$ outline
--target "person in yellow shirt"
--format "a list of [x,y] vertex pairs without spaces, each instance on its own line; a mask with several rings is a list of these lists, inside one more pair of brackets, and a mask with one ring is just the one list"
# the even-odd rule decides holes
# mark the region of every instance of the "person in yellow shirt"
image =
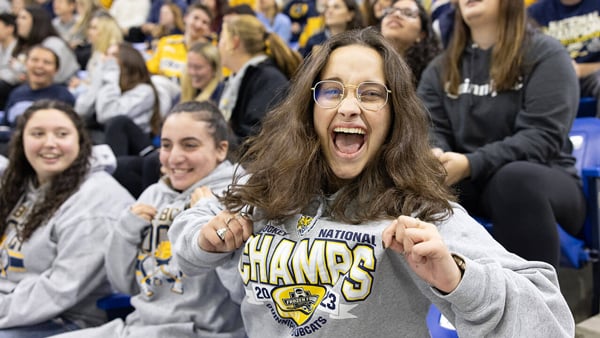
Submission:
[[210,28],[213,18],[210,9],[202,4],[196,3],[189,6],[184,17],[185,29],[184,34],[169,35],[160,39],[156,49],[146,63],[149,71],[153,74],[163,75],[172,79],[179,83],[187,61],[187,49],[196,42],[212,41],[214,35]]

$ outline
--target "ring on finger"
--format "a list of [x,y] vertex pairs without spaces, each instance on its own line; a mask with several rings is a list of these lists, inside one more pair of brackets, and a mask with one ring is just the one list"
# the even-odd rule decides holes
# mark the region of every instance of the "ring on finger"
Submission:
[[225,227],[223,228],[217,229],[216,232],[217,236],[222,240],[220,241],[225,241],[225,235],[229,228]]

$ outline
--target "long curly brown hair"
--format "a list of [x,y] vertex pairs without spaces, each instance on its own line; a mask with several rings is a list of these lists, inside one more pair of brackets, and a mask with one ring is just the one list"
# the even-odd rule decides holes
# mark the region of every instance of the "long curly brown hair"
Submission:
[[37,201],[25,223],[21,235],[23,241],[27,240],[39,226],[45,223],[63,203],[78,190],[90,168],[91,142],[85,130],[84,124],[72,107],[65,103],[53,100],[41,100],[36,102],[31,106],[19,117],[9,145],[9,163],[1,179],[0,197],[0,223],[0,234],[4,234],[8,225],[6,221],[31,181],[37,182],[36,173],[25,155],[23,140],[24,129],[31,117],[39,110],[54,109],[64,112],[74,124],[78,133],[79,143],[79,154],[70,166],[61,173],[53,177],[49,187],[41,200]]
[[237,179],[222,199],[229,211],[238,211],[245,206],[259,208],[266,219],[282,219],[302,211],[315,197],[323,194],[337,179],[324,158],[313,121],[313,101],[310,88],[318,81],[332,51],[338,48],[351,45],[361,45],[375,50],[382,57],[386,84],[391,90],[389,103],[392,116],[392,124],[387,139],[374,160],[365,167],[362,173],[339,188],[331,205],[332,216],[339,220],[357,224],[372,220],[393,218],[402,215],[415,215],[426,221],[441,220],[451,214],[450,200],[455,199],[444,184],[445,171],[440,163],[431,153],[428,138],[428,116],[422,103],[415,94],[410,69],[389,43],[373,27],[362,30],[348,31],[333,37],[317,52],[311,55],[301,67],[292,81],[288,97],[277,107],[266,116],[261,133],[249,140],[249,148],[241,160],[241,164],[249,174],[248,181],[243,184]]

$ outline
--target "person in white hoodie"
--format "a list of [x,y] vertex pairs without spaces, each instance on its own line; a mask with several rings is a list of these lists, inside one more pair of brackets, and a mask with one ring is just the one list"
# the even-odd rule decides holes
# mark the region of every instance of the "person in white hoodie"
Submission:
[[[83,94],[78,96],[75,103],[75,109],[86,121],[93,132],[92,136],[95,143],[105,143],[109,144],[117,156],[135,154],[151,144],[152,135],[159,135],[161,115],[161,109],[166,111],[166,106],[162,108],[158,93],[151,79],[142,56],[139,52],[128,43],[123,42],[109,47],[106,54],[102,56],[102,60],[96,67],[97,74],[92,77],[92,82],[89,89]],[[125,117],[138,127],[136,131],[141,136],[134,138],[128,136],[129,132],[120,127],[109,127],[117,117]]]
[[0,337],[44,337],[56,333],[98,325],[106,321],[106,314],[96,307],[96,300],[111,293],[104,266],[105,240],[111,224],[117,221],[116,215],[134,201],[131,195],[112,178],[103,165],[102,156],[94,157],[91,144],[80,119],[70,106],[58,101],[42,100],[33,104],[19,119],[10,145],[9,162],[2,176],[0,191],[0,262]]
[[206,101],[190,101],[176,105],[165,120],[161,135],[160,160],[166,175],[144,191],[135,204],[122,213],[119,223],[111,231],[106,258],[106,266],[110,282],[118,291],[134,295],[130,301],[135,309],[125,320],[116,319],[100,327],[63,334],[60,338],[73,337],[220,337],[226,338],[245,337],[239,304],[233,300],[228,287],[239,278],[226,271],[237,270],[235,264],[226,269],[196,277],[189,277],[182,274],[176,261],[171,258],[171,245],[167,233],[173,220],[186,209],[214,199],[212,192],[220,196],[231,182],[236,167],[226,159],[228,152],[230,135],[228,126],[221,113],[215,105]]

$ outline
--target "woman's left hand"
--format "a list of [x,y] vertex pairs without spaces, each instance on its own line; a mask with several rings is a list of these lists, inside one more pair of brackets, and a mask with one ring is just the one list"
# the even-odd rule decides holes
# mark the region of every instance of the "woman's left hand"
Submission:
[[192,193],[190,197],[190,206],[194,206],[200,199],[209,198],[213,196],[213,194],[211,190],[206,186],[202,186],[195,189]]
[[447,185],[451,186],[466,178],[470,176],[470,166],[468,158],[463,154],[452,152],[445,152],[437,157],[442,163],[447,172],[447,176],[445,181]]
[[462,277],[462,273],[442,239],[435,225],[421,221],[418,219],[406,216],[400,216],[395,220],[382,233],[383,246],[399,253],[404,254],[406,260],[411,268],[418,276],[437,289],[445,293],[450,293],[457,287]]

